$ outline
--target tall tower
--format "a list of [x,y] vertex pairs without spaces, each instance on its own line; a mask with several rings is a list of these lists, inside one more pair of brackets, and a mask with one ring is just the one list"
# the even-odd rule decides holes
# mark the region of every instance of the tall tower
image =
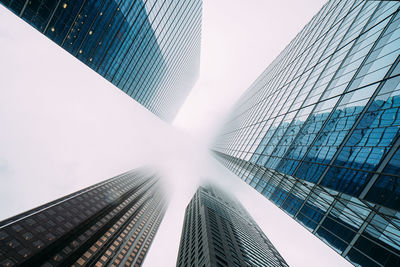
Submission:
[[213,148],[216,156],[223,164],[353,264],[367,266],[400,266],[400,72],[400,1],[335,1],[328,1],[296,37],[266,69],[237,102]]
[[166,201],[159,184],[158,177],[146,169],[137,169],[117,176],[11,218],[0,222],[0,266],[101,266],[140,266],[152,241],[166,210]]
[[155,114],[167,121],[172,121],[198,77],[201,33],[202,0],[177,1],[169,0],[154,0],[150,1],[140,0],[30,0],[0,0],[3,5],[46,36],[134,99]]
[[187,207],[185,212],[185,216],[177,262],[177,266],[227,266],[231,267],[236,266],[288,266],[284,260],[252,218],[238,201],[221,190],[213,186],[206,186],[199,188]]

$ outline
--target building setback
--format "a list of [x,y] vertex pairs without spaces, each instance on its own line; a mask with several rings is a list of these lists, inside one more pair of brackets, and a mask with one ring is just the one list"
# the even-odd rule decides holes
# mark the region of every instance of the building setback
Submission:
[[166,210],[166,201],[159,184],[157,176],[147,170],[137,169],[117,176],[16,216],[0,222],[0,266],[98,266],[140,266],[152,241]]
[[37,0],[0,0],[2,4],[14,13],[127,94],[158,116],[167,121],[172,120],[197,79],[199,66],[202,4],[201,0],[178,1],[168,0]]
[[186,208],[177,263],[177,267],[196,266],[215,266],[220,267],[227,266],[231,267],[236,266],[288,266],[275,248],[255,222],[239,202],[220,189],[213,186],[200,187]]
[[353,264],[364,266],[400,266],[400,56],[400,1],[365,1],[347,0],[343,1],[328,1],[306,26],[257,79],[237,102],[213,148],[216,156],[223,164]]

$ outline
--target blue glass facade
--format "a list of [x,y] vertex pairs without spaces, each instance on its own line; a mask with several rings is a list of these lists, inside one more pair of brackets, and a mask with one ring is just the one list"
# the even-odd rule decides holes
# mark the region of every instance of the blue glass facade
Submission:
[[55,0],[0,0],[2,4],[70,53],[158,116],[167,121],[172,120],[197,79],[199,66],[202,0],[181,1],[165,0],[131,0],[127,1],[117,0],[67,0],[63,1]]
[[349,0],[344,1],[328,1],[306,26],[249,88],[236,104],[213,148],[218,159],[244,180],[356,266],[400,266],[400,62],[400,1],[363,1]]

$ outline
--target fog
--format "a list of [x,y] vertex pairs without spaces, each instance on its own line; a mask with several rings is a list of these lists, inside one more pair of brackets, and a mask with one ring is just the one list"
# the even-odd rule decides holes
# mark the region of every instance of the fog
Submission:
[[212,180],[234,193],[248,210],[288,263],[292,266],[345,266],[349,264],[331,249],[225,168],[210,155],[208,147],[230,107],[250,84],[319,9],[324,1],[264,1],[258,0],[244,1],[233,0],[229,1],[204,1],[203,14],[202,51],[200,77],[173,124],[168,125],[107,81],[0,5],[0,81],[0,216],[1,220],[134,168],[145,165],[155,166],[162,173],[170,199],[168,210],[145,260],[144,266],[174,266],[176,262],[185,207],[203,179]]

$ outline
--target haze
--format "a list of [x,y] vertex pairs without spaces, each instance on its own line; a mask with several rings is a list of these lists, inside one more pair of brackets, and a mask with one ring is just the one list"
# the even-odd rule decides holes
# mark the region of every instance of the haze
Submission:
[[139,166],[150,164],[162,170],[171,197],[169,207],[143,266],[175,266],[185,208],[202,179],[211,179],[235,194],[291,266],[351,266],[348,262],[216,161],[208,152],[208,145],[213,139],[223,118],[236,100],[322,6],[325,1],[318,0],[288,1],[235,0],[227,1],[203,1],[202,51],[200,77],[172,126],[163,122],[128,96],[0,5],[0,77],[1,81],[0,100],[0,201],[0,220],[4,219],[57,198]]

